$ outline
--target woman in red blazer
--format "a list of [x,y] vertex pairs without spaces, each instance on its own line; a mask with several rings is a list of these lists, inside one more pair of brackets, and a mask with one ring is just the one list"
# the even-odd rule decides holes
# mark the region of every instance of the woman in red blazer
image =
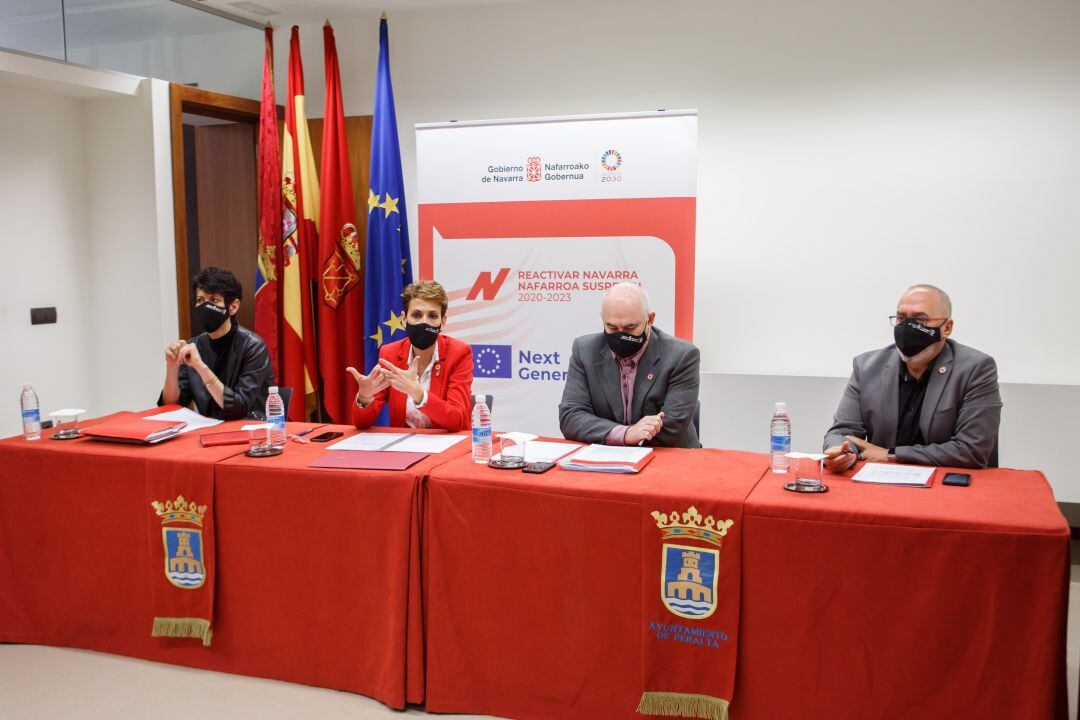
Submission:
[[394,427],[439,428],[452,432],[467,429],[471,423],[473,360],[471,346],[440,333],[446,317],[448,296],[440,284],[432,280],[408,285],[402,294],[406,323],[406,338],[381,346],[379,363],[365,376],[350,366],[347,371],[357,382],[358,390],[352,412],[353,424],[359,428],[372,427],[383,406],[389,403],[390,425]]

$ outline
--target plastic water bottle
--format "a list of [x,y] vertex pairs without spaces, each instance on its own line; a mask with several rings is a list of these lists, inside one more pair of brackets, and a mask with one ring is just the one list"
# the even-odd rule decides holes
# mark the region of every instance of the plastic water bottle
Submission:
[[35,391],[30,383],[25,383],[22,390],[20,399],[24,438],[28,440],[38,440],[41,436],[41,427],[39,401]]
[[267,429],[267,443],[268,447],[284,449],[286,442],[285,418],[284,403],[278,392],[278,386],[270,386],[266,404],[266,422],[272,426]]
[[475,402],[472,413],[472,455],[474,463],[487,464],[492,454],[492,419],[490,411],[487,405],[485,396],[478,394],[475,398]]
[[789,459],[786,455],[790,452],[791,444],[791,426],[790,417],[784,402],[777,402],[771,422],[771,469],[773,473],[786,473],[789,466]]

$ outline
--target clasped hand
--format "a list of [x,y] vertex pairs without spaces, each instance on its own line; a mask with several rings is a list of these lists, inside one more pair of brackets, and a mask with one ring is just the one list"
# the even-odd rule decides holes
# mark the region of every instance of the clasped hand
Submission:
[[860,438],[849,435],[845,437],[846,442],[829,448],[825,452],[825,458],[824,462],[827,469],[834,472],[845,472],[855,465],[860,454],[863,460],[874,462],[888,462],[888,449],[880,447]]
[[181,365],[187,365],[198,371],[206,367],[195,344],[179,340],[166,346],[165,351],[165,355],[167,367],[172,368],[177,368]]
[[642,417],[639,421],[627,429],[624,438],[625,445],[639,445],[654,438],[662,430],[664,413],[662,411],[655,415],[650,415]]

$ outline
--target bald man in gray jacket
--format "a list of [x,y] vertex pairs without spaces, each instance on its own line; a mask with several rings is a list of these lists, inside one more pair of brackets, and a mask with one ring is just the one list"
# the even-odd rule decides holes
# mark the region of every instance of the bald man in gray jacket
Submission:
[[644,445],[699,448],[701,444],[692,421],[698,402],[700,352],[693,344],[662,332],[653,326],[655,315],[649,308],[648,297],[638,285],[622,282],[610,288],[600,308],[604,332],[579,337],[574,341],[567,379],[559,409],[561,431],[567,439],[589,443],[616,445]]
[[994,360],[990,356],[949,339],[953,329],[951,301],[945,292],[931,285],[915,285],[903,294],[893,317],[894,345],[859,355],[853,362],[853,371],[824,442],[827,466],[834,471],[848,470],[859,457],[870,461],[968,468],[985,468],[991,463],[996,446],[1002,405]]

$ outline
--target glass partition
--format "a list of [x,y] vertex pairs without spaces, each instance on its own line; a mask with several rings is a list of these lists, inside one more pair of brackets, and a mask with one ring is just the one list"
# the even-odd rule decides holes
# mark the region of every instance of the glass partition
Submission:
[[63,60],[65,55],[63,23],[64,19],[61,0],[3,0],[0,4],[0,47]]
[[0,0],[0,46],[59,59],[86,66],[157,78],[250,98],[258,97],[261,78],[263,36],[260,28],[171,0]]

